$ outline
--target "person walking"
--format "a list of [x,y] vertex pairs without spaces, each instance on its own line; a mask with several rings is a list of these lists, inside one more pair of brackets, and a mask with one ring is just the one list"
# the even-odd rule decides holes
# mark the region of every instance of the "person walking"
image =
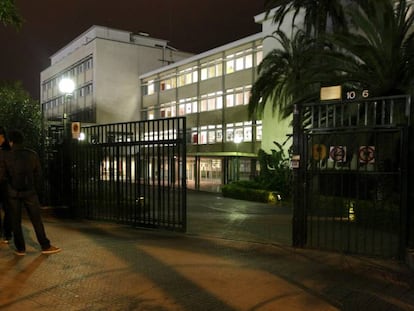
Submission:
[[60,252],[60,248],[51,245],[45,231],[40,211],[40,204],[38,194],[41,183],[41,170],[40,161],[37,153],[33,150],[23,146],[24,136],[20,130],[13,130],[8,132],[9,143],[12,150],[4,154],[3,168],[0,166],[0,173],[2,170],[4,175],[1,179],[7,179],[7,186],[12,223],[13,237],[14,244],[16,248],[15,254],[23,257],[26,253],[26,247],[22,229],[22,208],[25,207],[30,220],[32,224],[43,254],[52,254]]
[[[2,242],[8,244],[12,237],[12,226],[7,195],[7,183],[4,181],[0,181],[0,204],[3,211],[3,217],[2,219],[0,210],[0,238],[3,238]],[[10,148],[8,141],[6,137],[6,132],[4,128],[0,126],[0,153],[9,152]]]

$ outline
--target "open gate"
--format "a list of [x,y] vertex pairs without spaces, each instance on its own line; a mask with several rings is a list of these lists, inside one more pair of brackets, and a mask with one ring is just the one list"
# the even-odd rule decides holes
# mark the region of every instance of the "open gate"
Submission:
[[[64,191],[52,183],[50,187],[52,194],[54,189],[62,193],[70,193],[70,199],[60,199],[62,205],[69,205],[73,216],[89,219],[111,221],[128,224],[139,227],[163,228],[169,230],[186,231],[186,143],[185,134],[186,130],[185,117],[174,118],[82,127],[81,132],[84,136],[81,140],[69,138],[59,148],[55,148],[54,163],[61,166],[60,171],[53,172],[49,164],[49,176],[63,175],[58,179],[70,181]],[[69,161],[63,161],[65,153],[71,156]]]
[[296,168],[296,189],[304,189],[304,200],[296,200],[294,215],[294,240],[303,239],[304,246],[357,254],[361,254],[392,258],[400,258],[404,256],[407,240],[407,188],[408,132],[411,110],[409,97],[372,98],[361,101],[349,101],[308,104],[301,107],[300,114],[301,129],[299,134],[300,166]]

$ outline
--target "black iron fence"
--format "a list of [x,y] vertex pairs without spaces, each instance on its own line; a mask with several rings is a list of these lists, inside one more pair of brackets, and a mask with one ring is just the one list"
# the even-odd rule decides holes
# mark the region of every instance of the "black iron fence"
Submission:
[[[51,192],[56,191],[55,203],[61,201],[62,205],[69,205],[74,216],[91,219],[113,221],[141,227],[153,227],[181,231],[186,231],[186,160],[185,117],[92,126],[82,128],[83,140],[70,140],[64,144],[59,144],[55,147],[52,160],[48,166],[48,176],[51,176]],[[53,178],[57,182],[70,181],[65,189],[54,184]],[[53,163],[62,167],[53,173]],[[70,160],[64,160],[65,154],[70,155]],[[69,193],[70,197],[63,195]]]
[[387,97],[354,102],[337,102],[310,104],[303,106],[301,111],[303,140],[301,170],[303,180],[297,180],[296,187],[304,189],[304,199],[296,213],[303,213],[304,217],[305,234],[301,236],[307,246],[350,253],[355,253],[387,257],[403,257],[407,243],[408,213],[407,209],[408,135],[411,114],[410,99],[406,97]]

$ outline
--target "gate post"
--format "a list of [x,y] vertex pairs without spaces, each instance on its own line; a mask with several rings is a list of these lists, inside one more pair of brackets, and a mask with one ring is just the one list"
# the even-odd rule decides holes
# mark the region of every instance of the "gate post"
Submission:
[[294,247],[303,247],[306,245],[307,235],[306,219],[305,200],[305,183],[304,172],[305,168],[304,166],[306,162],[304,158],[304,135],[302,125],[302,112],[301,105],[294,105],[293,120],[293,138],[292,171],[293,193],[292,197],[293,205],[292,232],[292,243]]

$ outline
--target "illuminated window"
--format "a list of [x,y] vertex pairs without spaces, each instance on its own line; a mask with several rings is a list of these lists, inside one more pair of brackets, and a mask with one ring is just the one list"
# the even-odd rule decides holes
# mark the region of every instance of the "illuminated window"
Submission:
[[198,81],[198,72],[197,67],[190,67],[192,68],[188,68],[179,72],[178,79],[178,85],[179,87],[182,86],[189,84],[194,83]]
[[201,144],[207,144],[207,128],[206,126],[202,126],[200,132],[199,139],[198,143]]
[[[221,95],[217,97],[216,100],[216,109],[222,109],[223,107],[223,100],[222,95]],[[222,93],[221,91],[220,93]]]
[[208,129],[209,127],[208,134],[208,143],[210,144],[214,144],[216,141],[216,135],[215,126],[209,126]]
[[208,70],[207,68],[203,68],[201,71],[201,80],[205,80],[208,79]]
[[179,115],[182,116],[189,114],[196,113],[198,109],[197,108],[197,98],[195,97],[190,97],[192,98],[188,98],[180,99],[179,104]]
[[162,118],[175,117],[176,115],[176,109],[175,102],[170,102],[168,103],[162,104],[160,107],[160,117]]
[[208,111],[207,110],[208,106],[207,103],[207,99],[205,95],[204,94],[200,102],[200,112]]
[[192,140],[192,144],[198,144],[198,129],[196,128],[192,128],[191,133]]
[[214,60],[207,63],[204,63],[200,66],[202,66],[200,73],[201,80],[204,80],[216,77],[222,75],[222,60],[223,59],[219,58]]
[[216,142],[222,142],[223,138],[223,135],[221,125],[216,127],[219,129],[216,129]]
[[252,122],[250,121],[246,121],[245,123],[244,121],[243,138],[244,138],[243,141],[247,141],[248,142],[252,141]]
[[147,113],[147,119],[150,120],[154,119],[155,117],[155,112],[153,108],[152,108],[148,110]]
[[262,121],[256,121],[256,139],[257,141],[261,141],[262,139]]
[[244,98],[243,94],[244,95],[242,90],[238,89],[237,88],[237,93],[235,95],[235,103],[236,107],[238,105],[242,105],[244,104],[243,100]]
[[240,58],[237,58],[235,64],[236,62],[235,69],[236,67],[236,71],[243,70],[244,68],[244,58],[242,57],[238,57]]
[[185,105],[186,104],[182,103],[180,104],[179,105],[179,116],[184,116],[185,114]]
[[246,68],[251,68],[253,65],[253,55],[251,54],[247,55],[246,54],[245,63],[245,68],[248,69]]
[[151,80],[149,81],[145,83],[144,83],[143,87],[143,91],[144,95],[149,95],[154,94],[155,91],[154,80]]
[[249,101],[250,95],[251,85],[248,85],[241,88],[233,89],[228,89],[226,92],[226,107],[231,107],[239,105],[247,105]]
[[176,81],[175,77],[165,77],[167,78],[162,78],[160,81],[160,90],[162,91],[171,89],[176,87]]
[[256,56],[256,64],[258,65],[262,62],[263,58],[263,52],[261,51],[257,51]]
[[226,133],[226,141],[229,142],[233,142],[234,138],[234,129],[233,124],[227,124]]
[[226,67],[226,73],[229,74],[234,72],[235,70],[234,61],[233,56],[234,58],[234,55],[230,55],[228,56],[227,56]]
[[234,105],[234,96],[233,91],[235,91],[231,89],[226,92],[231,93],[226,95],[226,107],[233,107]]

